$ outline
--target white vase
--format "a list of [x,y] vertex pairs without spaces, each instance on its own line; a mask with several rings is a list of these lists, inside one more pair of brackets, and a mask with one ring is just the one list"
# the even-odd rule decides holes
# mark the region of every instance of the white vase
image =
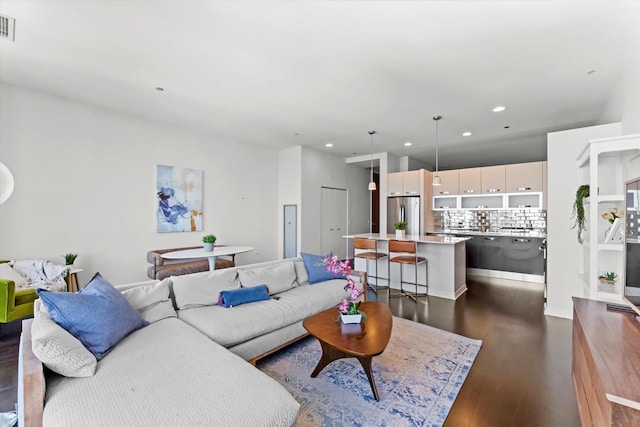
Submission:
[[213,251],[214,245],[214,243],[203,243],[203,248],[205,252],[209,252]]
[[355,314],[348,314],[340,313],[340,315],[342,323],[347,324],[351,324],[360,323],[362,319],[362,315],[361,313]]
[[396,239],[403,239],[405,235],[405,230],[396,230]]

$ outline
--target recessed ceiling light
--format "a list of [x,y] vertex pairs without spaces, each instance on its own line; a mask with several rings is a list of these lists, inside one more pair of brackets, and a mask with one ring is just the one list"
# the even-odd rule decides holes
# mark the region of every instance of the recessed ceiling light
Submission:
[[507,107],[501,106],[497,106],[491,111],[496,112],[501,112],[507,109],[505,108]]
[[412,146],[412,142],[408,141],[404,143],[404,146],[407,147]]
[[327,143],[324,145],[328,148],[334,147],[333,146],[333,144],[331,143]]
[[462,136],[467,137],[467,136],[471,136],[472,134],[472,132],[467,131],[463,133],[462,132]]

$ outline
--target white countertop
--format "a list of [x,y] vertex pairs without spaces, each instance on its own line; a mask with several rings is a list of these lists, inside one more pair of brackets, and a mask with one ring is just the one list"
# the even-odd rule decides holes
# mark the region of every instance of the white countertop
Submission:
[[406,236],[401,239],[396,239],[395,234],[375,233],[363,233],[361,234],[345,235],[344,238],[366,238],[386,241],[390,240],[400,240],[415,241],[419,243],[436,244],[455,244],[463,242],[470,239],[465,237],[441,236],[404,235]]
[[532,231],[512,231],[508,230],[492,231],[487,231],[487,232],[467,230],[445,229],[447,230],[439,230],[427,231],[427,233],[461,235],[467,235],[474,236],[472,235],[494,236],[517,237],[522,237],[545,238],[547,237],[545,232],[530,230]]

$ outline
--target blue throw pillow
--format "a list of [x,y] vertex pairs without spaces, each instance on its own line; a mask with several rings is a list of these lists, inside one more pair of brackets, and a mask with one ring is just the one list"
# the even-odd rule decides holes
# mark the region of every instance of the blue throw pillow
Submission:
[[246,287],[230,290],[224,290],[220,292],[218,304],[226,307],[230,307],[242,304],[256,301],[267,300],[269,299],[269,292],[266,285],[262,284],[254,287]]
[[130,333],[148,324],[141,317],[138,311],[132,308],[123,295],[97,272],[88,285],[83,288],[79,293],[57,292],[51,292],[38,288],[37,292],[53,320],[79,340],[100,361],[118,342]]
[[323,264],[323,260],[327,257],[332,256],[332,252],[324,256],[318,255],[314,255],[301,252],[300,254],[303,259],[304,264],[309,276],[308,280],[310,284],[313,284],[334,279],[346,279],[341,274],[336,275],[327,270],[327,266]]

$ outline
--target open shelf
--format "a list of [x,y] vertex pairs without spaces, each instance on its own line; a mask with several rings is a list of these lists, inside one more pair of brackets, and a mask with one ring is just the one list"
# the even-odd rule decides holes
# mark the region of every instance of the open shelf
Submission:
[[[606,232],[612,225],[602,218],[602,214],[612,208],[625,211],[625,183],[628,178],[630,159],[640,152],[640,134],[592,140],[590,140],[577,159],[583,173],[582,183],[590,185],[591,197],[583,199],[587,228],[582,235],[584,240],[581,246],[582,272],[579,276],[581,285],[577,292],[584,292],[587,298],[619,303],[623,294],[624,274],[624,243],[604,243]],[[618,279],[614,285],[601,283],[598,277],[598,271],[616,272]]]

